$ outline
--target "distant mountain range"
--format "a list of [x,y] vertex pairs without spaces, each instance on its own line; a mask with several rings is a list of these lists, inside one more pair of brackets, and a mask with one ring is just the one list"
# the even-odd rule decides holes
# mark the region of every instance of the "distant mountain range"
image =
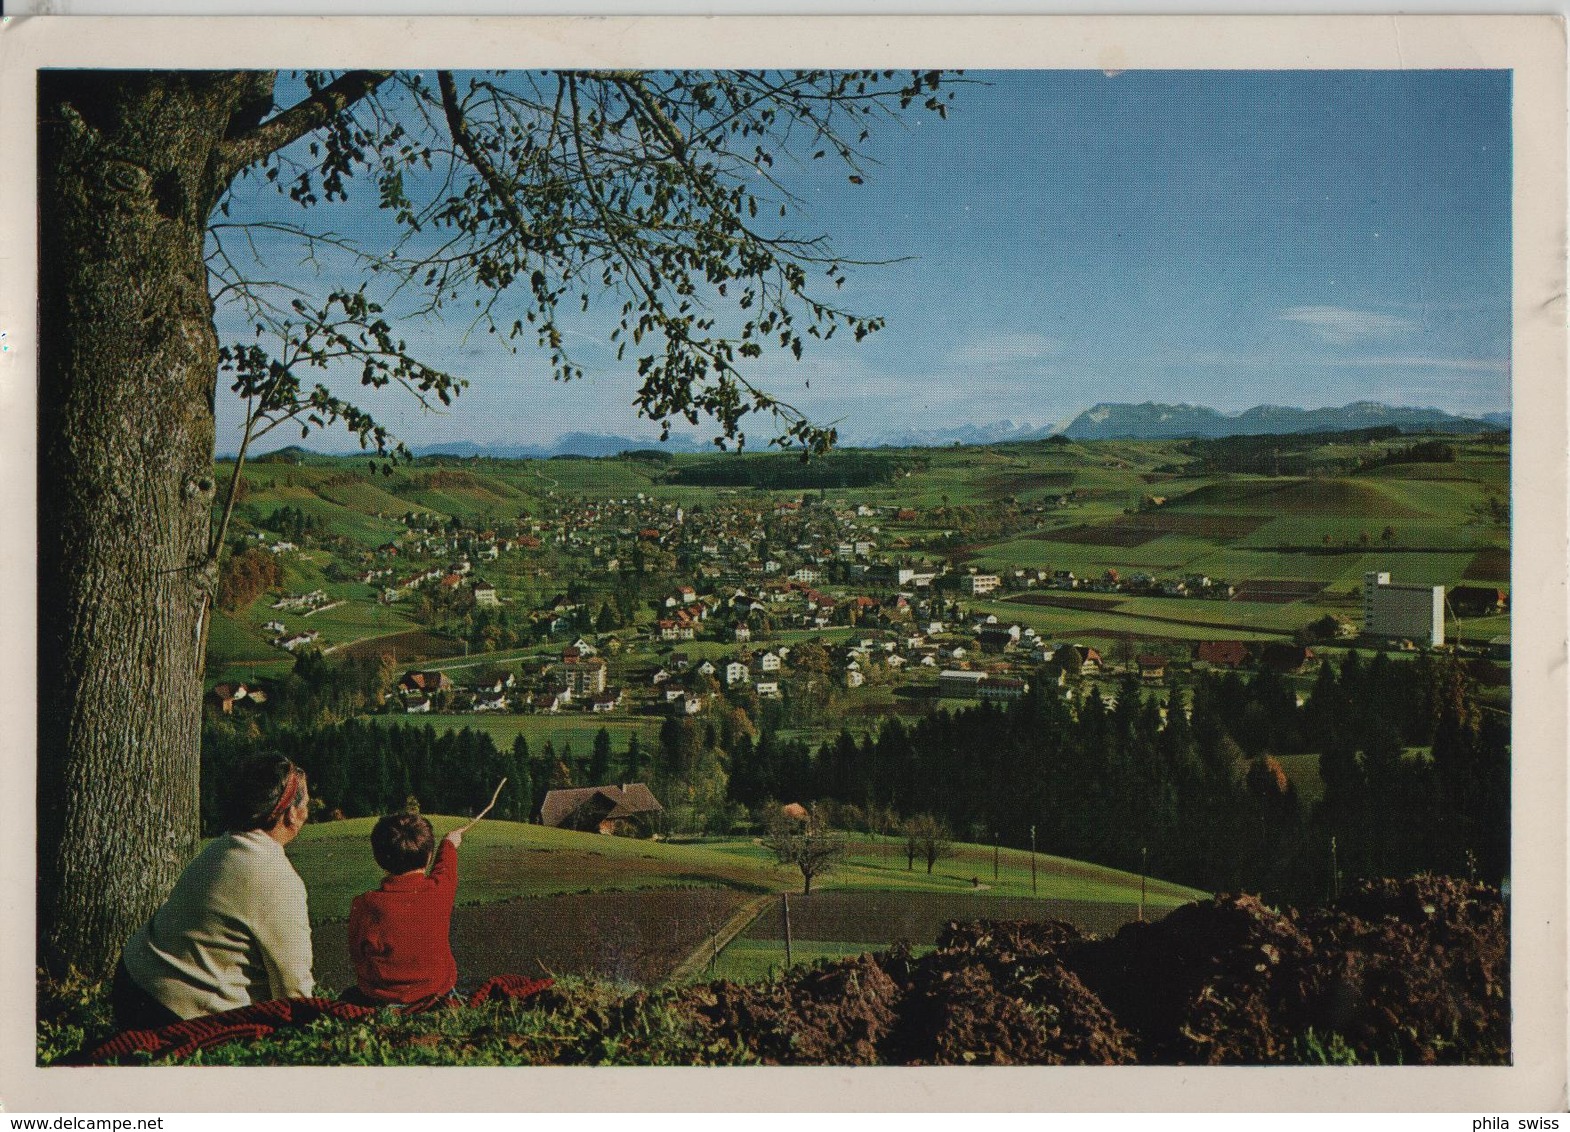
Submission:
[[1264,404],[1232,415],[1203,406],[1155,403],[1101,403],[1060,424],[1038,427],[1003,420],[990,425],[964,425],[950,429],[910,430],[878,436],[869,446],[935,446],[1035,440],[1057,435],[1070,439],[1169,439],[1343,431],[1375,427],[1397,427],[1405,431],[1475,433],[1510,427],[1510,413],[1489,413],[1477,418],[1456,416],[1434,408],[1395,407],[1364,400],[1337,408],[1303,409]]
[[1159,439],[1327,432],[1391,426],[1407,431],[1474,433],[1509,427],[1509,413],[1488,414],[1481,418],[1459,417],[1434,408],[1394,407],[1371,401],[1359,401],[1337,408],[1303,409],[1263,404],[1236,414],[1224,414],[1213,409],[1192,405],[1104,403],[1082,413],[1060,431],[1068,439]]
[[[1390,406],[1363,400],[1337,408],[1303,409],[1264,404],[1233,415],[1189,404],[1133,403],[1101,403],[1064,422],[1039,427],[1006,419],[989,424],[964,424],[946,428],[900,430],[865,439],[845,438],[845,447],[939,447],[1039,440],[1060,434],[1067,439],[1172,439],[1339,431],[1394,426],[1406,431],[1429,431],[1465,434],[1510,428],[1510,413],[1488,413],[1478,417],[1461,417],[1432,408]],[[413,447],[415,455],[502,458],[604,457],[637,450],[694,453],[715,451],[711,444],[681,436],[665,441],[577,431],[564,433],[548,444],[480,444],[461,440]]]
[[413,447],[415,454],[421,456],[447,455],[461,457],[482,456],[496,458],[550,458],[560,456],[603,457],[616,455],[626,451],[651,450],[679,453],[714,451],[714,446],[683,437],[674,437],[664,442],[654,439],[637,439],[607,434],[576,431],[562,434],[547,445],[479,444],[466,441],[447,442]]

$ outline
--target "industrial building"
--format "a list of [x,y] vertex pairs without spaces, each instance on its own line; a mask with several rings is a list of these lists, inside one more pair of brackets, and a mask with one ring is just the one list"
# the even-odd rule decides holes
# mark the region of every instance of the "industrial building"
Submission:
[[1445,588],[1441,586],[1405,585],[1393,584],[1389,572],[1369,572],[1364,575],[1363,594],[1363,631],[1366,636],[1387,640],[1409,640],[1421,646],[1438,647],[1445,643]]

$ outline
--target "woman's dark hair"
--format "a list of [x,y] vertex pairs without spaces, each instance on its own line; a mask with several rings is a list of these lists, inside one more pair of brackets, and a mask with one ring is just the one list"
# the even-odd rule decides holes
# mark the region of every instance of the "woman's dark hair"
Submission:
[[396,875],[424,868],[429,862],[434,841],[433,829],[429,821],[419,814],[405,811],[386,815],[379,819],[371,834],[373,856],[380,867],[388,873]]
[[[225,828],[231,833],[270,828],[279,819],[278,807],[292,775],[297,769],[290,759],[275,753],[265,753],[248,758],[237,766],[230,781],[224,817]],[[302,780],[295,790],[304,789],[303,772],[299,772]]]

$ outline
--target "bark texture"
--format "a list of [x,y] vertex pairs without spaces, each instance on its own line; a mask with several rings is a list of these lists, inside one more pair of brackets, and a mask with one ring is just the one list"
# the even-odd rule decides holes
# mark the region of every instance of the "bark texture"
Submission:
[[216,572],[207,552],[213,499],[214,397],[218,350],[203,254],[206,220],[233,172],[222,160],[224,139],[270,106],[271,75],[241,73],[43,72],[40,77],[39,704],[39,962],[56,973],[71,965],[96,976],[111,970],[125,941],[166,894],[198,841],[200,712],[205,618]]

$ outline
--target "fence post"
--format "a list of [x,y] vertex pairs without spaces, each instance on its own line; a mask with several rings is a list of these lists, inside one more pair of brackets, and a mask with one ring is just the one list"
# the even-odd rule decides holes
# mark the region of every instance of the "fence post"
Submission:
[[1032,889],[1033,897],[1037,892],[1037,874],[1036,851],[1036,826],[1032,825],[1030,830],[1031,834],[1031,871]]
[[782,907],[786,960],[786,967],[789,968],[792,964],[792,942],[788,898],[788,894],[782,893]]

